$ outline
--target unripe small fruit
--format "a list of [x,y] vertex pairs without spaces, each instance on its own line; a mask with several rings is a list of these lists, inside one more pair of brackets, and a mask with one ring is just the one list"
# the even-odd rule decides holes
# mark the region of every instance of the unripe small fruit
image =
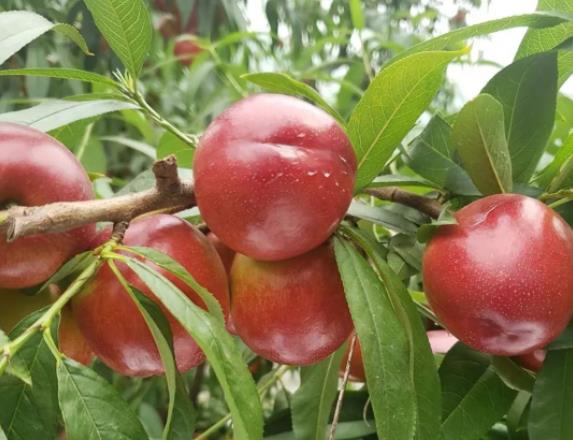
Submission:
[[214,120],[207,129],[199,142],[194,161],[195,192],[200,211],[209,228],[228,246],[238,252],[261,261],[274,261],[287,259],[308,252],[327,240],[345,214],[352,199],[356,168],[356,159],[347,135],[334,118],[322,110],[296,98],[274,94],[258,94],[235,103]]
[[273,362],[296,365],[307,365],[317,362],[331,354],[347,339],[353,327],[331,244],[327,243],[303,255],[279,262],[260,262],[240,254],[236,255],[231,272],[231,314],[238,335],[254,352]]
[[174,53],[175,57],[179,60],[181,64],[187,66],[191,65],[194,59],[203,49],[193,40],[191,35],[180,35],[176,40],[174,47]]
[[[142,316],[109,267],[104,266],[79,295],[73,298],[72,306],[75,318],[89,345],[97,356],[110,367],[121,374],[132,376],[146,376],[162,374],[164,369],[153,338]],[[131,223],[123,241],[125,245],[149,247],[168,255],[186,268],[196,281],[210,291],[220,303],[224,312],[228,314],[228,281],[223,264],[215,249],[205,236],[187,222],[175,216],[160,214],[141,218]],[[204,355],[192,338],[173,316],[164,308],[146,285],[122,263],[117,263],[119,269],[129,283],[158,304],[167,317],[172,332],[176,362],[179,371],[184,372],[204,361]],[[154,266],[156,270],[164,275],[195,303],[205,308],[199,296],[185,283],[163,269]]]
[[559,335],[570,320],[573,310],[573,233],[568,225],[551,209],[537,200],[521,195],[495,195],[480,199],[458,211],[455,216],[459,224],[442,226],[428,244],[423,261],[423,275],[425,291],[434,312],[449,331],[470,347],[491,354],[513,356],[529,352],[545,345]]
[[[12,204],[23,206],[35,206],[64,201],[81,201],[93,198],[92,186],[87,174],[73,154],[59,142],[46,134],[30,127],[8,123],[0,123],[0,210]],[[94,225],[89,225],[66,232],[36,235],[20,238],[10,243],[0,239],[0,288],[16,289],[34,286],[45,281],[57,271],[62,264],[79,251],[84,249],[94,230]]]

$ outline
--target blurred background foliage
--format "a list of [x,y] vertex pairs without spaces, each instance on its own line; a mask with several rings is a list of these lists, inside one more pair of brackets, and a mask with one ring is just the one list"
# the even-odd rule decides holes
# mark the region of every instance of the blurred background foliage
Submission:
[[[141,77],[141,87],[149,103],[165,117],[185,132],[199,134],[213,117],[240,97],[256,91],[256,87],[240,78],[243,74],[263,71],[286,72],[314,87],[345,116],[349,114],[373,75],[394,54],[424,39],[464,25],[466,12],[487,0],[460,0],[455,2],[458,11],[453,17],[440,14],[440,0],[363,0],[361,11],[349,0],[256,0],[265,9],[261,17],[249,17],[252,0],[149,0],[156,32],[151,53]],[[174,151],[174,140],[135,111],[126,111],[93,120],[78,122],[54,134],[75,151],[94,178],[107,176],[96,185],[101,196],[108,196],[148,167],[154,159]],[[86,56],[66,38],[56,33],[48,33],[21,51],[6,64],[7,68],[34,67],[76,67],[108,75],[120,68],[120,64],[97,29],[83,2],[79,0],[2,0],[0,11],[29,9],[54,21],[74,24],[85,38],[94,56]],[[89,84],[48,78],[12,77],[0,82],[0,113],[27,107],[32,103],[52,98],[80,98],[86,93],[108,96],[108,91]],[[192,35],[204,49],[188,67],[179,63],[173,52],[176,38],[184,33]],[[437,107],[447,111],[452,100],[453,88],[446,85],[434,102]],[[253,28],[262,27],[271,32],[253,32]],[[183,155],[182,165],[190,165]]]

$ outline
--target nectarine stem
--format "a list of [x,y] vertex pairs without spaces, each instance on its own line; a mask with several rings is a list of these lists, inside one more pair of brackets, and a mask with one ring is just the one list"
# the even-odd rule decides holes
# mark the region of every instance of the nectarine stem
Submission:
[[349,350],[343,377],[338,396],[334,414],[329,434],[328,440],[333,440],[336,432],[338,421],[339,420],[342,407],[343,399],[347,383],[349,378],[353,355],[357,340],[357,336],[358,335],[354,334],[351,339],[349,343]]
[[394,202],[411,207],[436,219],[438,218],[443,208],[441,204],[437,200],[427,197],[405,191],[397,187],[378,187],[374,188],[368,188],[364,190],[364,193],[368,194],[380,199]]

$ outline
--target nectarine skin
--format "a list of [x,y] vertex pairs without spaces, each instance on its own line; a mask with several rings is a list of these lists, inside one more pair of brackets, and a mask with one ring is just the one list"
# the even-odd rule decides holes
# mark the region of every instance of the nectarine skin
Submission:
[[333,353],[348,337],[352,331],[353,326],[331,245],[327,243],[304,255],[280,262],[260,262],[240,254],[236,255],[231,271],[231,314],[236,331],[241,338],[255,353],[274,362],[295,365],[306,365],[315,363]]
[[216,235],[211,232],[207,234],[207,237],[211,242],[217,251],[223,263],[228,274],[229,274],[232,266],[233,261],[235,256],[235,252],[224,244]]
[[[163,374],[164,369],[152,336],[139,312],[110,269],[105,265],[80,294],[73,299],[73,312],[81,330],[95,354],[115,371],[128,376],[147,376]],[[133,222],[128,229],[123,244],[130,246],[145,246],[167,254],[184,266],[195,279],[218,299],[224,311],[228,313],[228,281],[223,264],[215,249],[205,236],[184,220],[170,215],[160,214],[142,218]],[[177,367],[182,373],[199,364],[205,359],[203,353],[191,337],[169,312],[162,308],[168,319],[172,330]],[[135,274],[122,264],[117,264],[127,281],[151,299],[155,298],[153,294]],[[205,307],[198,295],[184,283],[161,268],[154,267],[170,280],[195,303]]]
[[244,99],[231,106],[212,122],[199,142],[194,161],[195,192],[201,213],[209,228],[226,244],[235,251],[256,259],[266,261],[282,260],[308,252],[327,240],[345,214],[352,198],[356,167],[356,159],[347,136],[335,119],[322,110],[296,98],[275,94],[258,94]]
[[72,308],[68,305],[61,311],[58,333],[58,344],[60,351],[70,358],[84,365],[89,365],[94,358],[94,354],[82,333],[73,315]]
[[423,261],[423,276],[425,290],[430,303],[437,316],[450,332],[470,347],[491,354],[513,356],[529,352],[545,345],[559,335],[568,323],[573,311],[573,231],[555,212],[539,201],[522,195],[507,194],[486,197],[470,204],[456,213],[457,225],[442,226],[427,246]]
[[[87,174],[73,154],[59,142],[46,134],[30,127],[9,123],[0,123],[0,210],[11,204],[23,206],[35,206],[64,201],[79,201],[93,198],[92,186]],[[0,288],[16,289],[34,286],[45,281],[57,271],[62,264],[79,251],[84,249],[95,230],[93,224],[65,232],[39,235],[20,238],[10,244],[0,239]]]

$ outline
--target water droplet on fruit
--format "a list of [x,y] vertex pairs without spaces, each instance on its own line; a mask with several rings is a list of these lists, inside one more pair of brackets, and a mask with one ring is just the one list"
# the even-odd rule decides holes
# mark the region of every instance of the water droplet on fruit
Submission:
[[309,176],[313,176],[317,174],[319,172],[315,171],[311,171],[307,172],[308,177]]
[[331,172],[323,172],[324,177],[329,178],[331,176]]

